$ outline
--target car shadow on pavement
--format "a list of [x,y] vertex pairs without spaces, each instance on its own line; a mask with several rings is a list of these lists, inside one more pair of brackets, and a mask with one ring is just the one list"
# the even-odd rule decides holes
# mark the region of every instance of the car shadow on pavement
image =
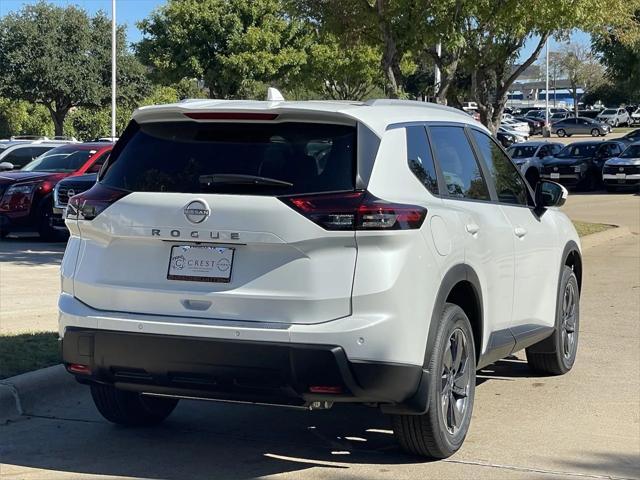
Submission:
[[[219,404],[211,402],[182,401],[177,410],[163,425],[151,428],[132,429],[111,425],[91,412],[92,420],[39,418],[22,419],[5,427],[0,444],[0,461],[7,466],[19,466],[86,475],[92,474],[155,479],[247,479],[320,467],[339,472],[359,464],[377,464],[379,471],[385,471],[385,465],[425,464],[425,459],[404,454],[397,445],[388,419],[376,409],[357,406],[338,406],[329,411],[300,411],[270,407]],[[349,473],[349,478],[359,478],[353,468]]]
[[[569,459],[563,462],[567,469],[574,471],[578,470],[582,471],[586,470],[595,474],[601,474],[605,478],[612,478],[616,477],[625,478],[638,478],[640,470],[640,455],[605,453],[593,452],[589,454],[589,460]],[[580,452],[583,456],[584,452]]]
[[12,237],[8,237],[0,241],[0,263],[9,262],[19,265],[60,265],[67,242],[46,243],[41,241],[37,238]]
[[525,358],[521,359],[513,355],[489,365],[479,370],[476,375],[476,387],[490,380],[513,381],[519,378],[537,378],[543,376],[531,370]]

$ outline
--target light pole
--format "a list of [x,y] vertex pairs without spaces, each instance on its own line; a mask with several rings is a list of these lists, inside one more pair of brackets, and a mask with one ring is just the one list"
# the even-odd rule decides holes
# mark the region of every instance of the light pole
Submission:
[[112,42],[111,48],[112,52],[111,93],[111,135],[112,139],[116,137],[116,36],[117,32],[116,21],[116,0],[112,0]]
[[550,136],[549,115],[549,38],[547,38],[546,43],[546,76],[545,99],[545,127],[544,136],[546,137]]
[[[436,101],[438,101],[437,96],[439,94],[441,81],[441,71],[436,62],[435,66],[434,77],[434,92],[436,96]],[[438,42],[436,46],[436,53],[439,59],[441,57],[442,47],[441,42]]]

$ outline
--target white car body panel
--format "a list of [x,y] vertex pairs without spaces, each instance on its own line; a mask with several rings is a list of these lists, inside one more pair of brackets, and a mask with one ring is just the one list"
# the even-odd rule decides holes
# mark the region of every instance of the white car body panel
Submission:
[[[562,214],[550,208],[538,224],[530,208],[502,207],[494,202],[465,201],[431,195],[407,167],[404,123],[437,121],[467,125],[489,132],[465,113],[445,107],[404,102],[377,101],[367,105],[357,102],[270,102],[206,100],[139,108],[132,117],[138,122],[191,121],[183,113],[213,111],[278,113],[276,122],[295,121],[358,125],[358,170],[368,192],[386,201],[421,206],[429,211],[420,229],[396,231],[326,231],[276,198],[267,196],[134,192],[117,201],[93,220],[66,220],[71,236],[62,265],[62,292],[59,303],[61,337],[70,326],[178,336],[342,346],[349,360],[423,366],[428,334],[436,298],[446,273],[459,264],[471,267],[479,276],[484,319],[480,354],[485,351],[492,333],[521,325],[552,326],[555,317],[556,291],[563,248],[571,240],[580,245],[576,233]],[[236,248],[231,283],[203,283],[166,280],[171,245],[194,240],[192,232],[221,246]],[[209,204],[212,213],[204,223],[194,226],[185,219],[183,208],[196,198]],[[513,230],[519,227],[529,230],[525,239],[517,238]],[[362,166],[373,163],[370,172]]]

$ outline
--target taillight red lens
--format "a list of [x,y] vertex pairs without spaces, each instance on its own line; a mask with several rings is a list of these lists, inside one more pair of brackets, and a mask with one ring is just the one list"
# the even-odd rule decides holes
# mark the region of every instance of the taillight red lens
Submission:
[[382,200],[365,191],[350,192],[290,197],[280,197],[281,200],[314,222],[327,230],[400,230],[420,228],[427,214],[427,209],[419,206],[393,203]]
[[92,188],[70,198],[67,207],[66,218],[78,220],[92,220],[95,218],[107,208],[118,200],[129,194],[129,192],[104,186],[97,182]]

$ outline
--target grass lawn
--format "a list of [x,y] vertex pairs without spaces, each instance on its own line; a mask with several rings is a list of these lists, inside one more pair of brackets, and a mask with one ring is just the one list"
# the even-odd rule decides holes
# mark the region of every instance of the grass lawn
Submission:
[[0,334],[0,380],[30,371],[54,365],[60,363],[60,357],[57,332],[35,332],[37,333],[18,334],[14,335],[8,334]]
[[575,227],[580,237],[595,233],[598,233],[615,227],[611,225],[597,223],[593,223],[577,221],[573,221]]

